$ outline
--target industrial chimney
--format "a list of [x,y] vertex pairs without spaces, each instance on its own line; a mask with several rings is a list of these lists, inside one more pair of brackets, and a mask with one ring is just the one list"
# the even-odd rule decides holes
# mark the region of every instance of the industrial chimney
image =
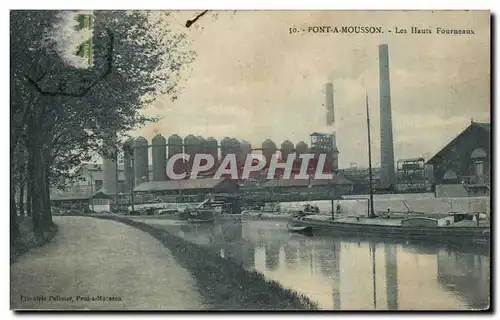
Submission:
[[335,170],[339,169],[338,168],[338,150],[336,142],[335,114],[334,113],[334,99],[333,84],[329,82],[325,86],[326,99],[325,103],[326,111],[326,124],[331,128],[332,136],[332,151],[330,162],[330,167]]
[[391,109],[390,88],[389,57],[387,44],[383,44],[379,46],[379,67],[380,81],[379,85],[380,89],[380,117],[381,165],[381,185],[387,187],[396,183],[393,140],[392,119]]

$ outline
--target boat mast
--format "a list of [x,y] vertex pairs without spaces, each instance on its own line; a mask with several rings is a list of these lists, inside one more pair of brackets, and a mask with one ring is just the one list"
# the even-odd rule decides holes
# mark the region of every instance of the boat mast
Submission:
[[375,216],[374,212],[373,199],[373,191],[372,170],[371,149],[371,142],[370,125],[370,121],[368,103],[368,97],[367,93],[365,94],[366,102],[367,126],[368,142],[368,149],[369,171],[369,179],[370,189],[369,208],[370,212],[369,213],[369,217],[373,217]]

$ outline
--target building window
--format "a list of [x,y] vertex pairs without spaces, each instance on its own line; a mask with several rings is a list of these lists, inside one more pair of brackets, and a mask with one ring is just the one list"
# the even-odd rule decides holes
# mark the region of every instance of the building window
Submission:
[[482,161],[476,161],[475,164],[475,172],[476,176],[480,177],[483,176],[484,172],[484,165],[483,167],[484,162]]
[[480,148],[477,148],[473,150],[470,157],[474,160],[478,160],[481,159],[481,160],[485,159],[487,155],[484,149]]

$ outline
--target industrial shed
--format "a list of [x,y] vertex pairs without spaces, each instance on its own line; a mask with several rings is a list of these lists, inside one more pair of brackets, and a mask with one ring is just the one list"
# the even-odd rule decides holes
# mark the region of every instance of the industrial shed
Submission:
[[271,180],[261,185],[261,187],[252,191],[255,197],[264,199],[267,201],[296,201],[319,200],[331,199],[333,190],[333,198],[340,198],[341,195],[350,194],[352,191],[353,183],[341,174],[337,173],[332,180],[318,179],[284,179],[280,178]]
[[150,202],[151,200],[160,202],[181,201],[190,202],[203,201],[207,194],[219,194],[221,193],[234,194],[238,192],[239,188],[237,181],[227,178],[216,179],[212,178],[204,178],[202,179],[190,179],[163,181],[153,181],[142,183],[134,188],[134,194],[136,194],[138,202]]
[[436,197],[490,196],[491,174],[491,125],[488,123],[471,122],[469,126],[459,134],[429,160],[426,165],[432,166],[433,177],[432,178],[435,189]]
[[456,183],[475,184],[489,184],[491,176],[490,166],[491,168],[491,127],[489,123],[483,123],[471,122],[471,124],[431,158],[426,163],[433,166],[434,180],[436,184],[452,184]]
[[59,191],[61,192],[53,192],[50,196],[51,206],[55,208],[68,209],[78,209],[83,210],[84,208],[88,209],[91,201],[92,195],[89,193],[83,193],[65,192]]

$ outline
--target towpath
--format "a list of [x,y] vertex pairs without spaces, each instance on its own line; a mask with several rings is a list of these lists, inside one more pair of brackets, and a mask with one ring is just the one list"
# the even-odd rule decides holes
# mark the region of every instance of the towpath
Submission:
[[182,310],[193,310],[205,308],[201,297],[195,287],[196,283],[187,270],[178,265],[168,249],[156,239],[144,232],[117,222],[84,217],[54,217],[55,222],[59,227],[58,233],[51,242],[44,246],[30,251],[11,265],[10,275],[11,279],[11,309],[42,309],[141,310],[149,309]]

